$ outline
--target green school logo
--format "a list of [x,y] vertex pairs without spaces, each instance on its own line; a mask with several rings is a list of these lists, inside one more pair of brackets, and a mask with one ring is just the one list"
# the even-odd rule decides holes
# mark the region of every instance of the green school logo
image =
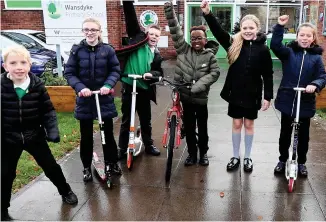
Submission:
[[61,17],[60,11],[59,2],[51,1],[50,0],[47,6],[48,14],[49,17],[53,19],[57,19]]
[[150,25],[153,24],[157,24],[158,22],[158,17],[156,13],[154,11],[150,10],[147,10],[143,12],[140,16],[140,21],[141,25],[145,28]]

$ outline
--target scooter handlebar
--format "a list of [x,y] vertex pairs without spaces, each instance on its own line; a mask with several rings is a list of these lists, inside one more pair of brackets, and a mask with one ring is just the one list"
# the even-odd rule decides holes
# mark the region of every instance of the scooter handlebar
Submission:
[[302,92],[306,91],[306,88],[302,87],[281,87],[281,89],[288,90],[302,91]]
[[161,81],[162,77],[150,76],[146,76],[146,80],[152,80],[157,81]]

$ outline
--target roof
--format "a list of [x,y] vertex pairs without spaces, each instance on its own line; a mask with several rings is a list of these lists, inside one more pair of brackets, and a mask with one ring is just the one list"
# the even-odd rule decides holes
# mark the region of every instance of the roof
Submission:
[[15,32],[25,34],[31,34],[35,33],[44,32],[44,31],[35,30],[23,29],[11,29],[9,30],[1,30],[4,32]]

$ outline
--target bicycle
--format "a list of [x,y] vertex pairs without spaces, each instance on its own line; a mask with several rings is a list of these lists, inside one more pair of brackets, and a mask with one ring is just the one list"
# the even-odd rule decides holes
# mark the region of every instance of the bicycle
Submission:
[[305,91],[307,89],[300,87],[293,87],[295,88],[289,87],[282,87],[282,89],[290,90],[294,90],[296,91],[298,96],[297,100],[296,111],[296,115],[292,125],[293,127],[293,134],[292,149],[289,149],[289,157],[286,163],[285,168],[285,176],[288,181],[288,191],[291,193],[293,191],[294,183],[297,178],[298,172],[297,154],[298,142],[298,137],[300,124],[299,121],[300,109],[301,93]]
[[151,77],[150,79],[157,80],[158,82],[152,84],[168,86],[172,89],[171,99],[172,97],[172,107],[169,108],[167,112],[167,117],[165,123],[165,127],[162,140],[163,147],[167,149],[167,159],[165,177],[165,182],[169,182],[171,177],[172,163],[174,149],[177,149],[181,143],[181,140],[184,136],[184,132],[180,132],[184,129],[182,121],[183,117],[183,110],[182,106],[180,102],[180,96],[179,89],[184,87],[190,89],[192,84],[193,83],[173,83],[167,79],[160,77]]

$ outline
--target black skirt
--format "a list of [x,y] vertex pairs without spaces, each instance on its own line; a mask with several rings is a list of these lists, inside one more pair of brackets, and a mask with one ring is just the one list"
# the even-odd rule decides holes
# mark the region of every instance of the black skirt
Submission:
[[240,119],[244,118],[252,120],[257,119],[258,115],[258,110],[255,108],[245,108],[240,106],[234,105],[229,103],[228,110],[228,115],[233,118],[236,119]]

